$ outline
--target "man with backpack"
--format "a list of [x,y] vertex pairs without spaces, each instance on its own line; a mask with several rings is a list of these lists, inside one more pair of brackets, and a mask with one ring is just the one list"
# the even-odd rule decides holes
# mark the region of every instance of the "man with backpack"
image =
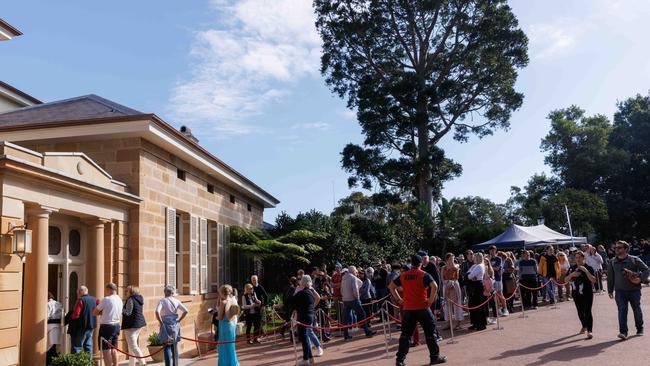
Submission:
[[611,300],[615,298],[618,309],[619,331],[618,338],[625,340],[628,336],[627,318],[628,310],[628,303],[631,305],[634,316],[635,324],[638,337],[644,334],[643,321],[643,317],[640,303],[641,295],[641,282],[647,282],[650,275],[650,270],[646,264],[639,258],[628,254],[630,248],[630,244],[624,241],[617,241],[615,245],[615,251],[616,255],[609,263],[607,275],[607,281],[608,293]]

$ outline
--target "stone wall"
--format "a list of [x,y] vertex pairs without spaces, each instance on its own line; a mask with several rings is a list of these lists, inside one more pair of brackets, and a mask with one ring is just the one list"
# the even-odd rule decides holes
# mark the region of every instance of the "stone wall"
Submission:
[[[19,361],[19,353],[21,328],[22,268],[22,262],[18,256],[11,254],[11,241],[9,236],[3,235],[0,244],[0,365],[17,365]],[[10,199],[2,199],[2,215],[0,219],[0,231],[4,233],[8,232],[10,224],[14,226],[22,225],[24,221],[20,217],[24,209],[22,202]]]
[[[130,212],[128,224],[116,223],[106,233],[107,243],[112,243],[105,254],[106,268],[105,278],[113,280],[121,287],[131,284],[139,286],[145,301],[145,316],[149,325],[141,334],[141,344],[145,344],[146,337],[157,328],[154,312],[159,299],[163,296],[166,266],[165,245],[165,208],[170,207],[181,213],[207,219],[214,223],[247,227],[262,227],[263,207],[262,203],[246,197],[235,189],[216,179],[146,140],[138,138],[121,139],[77,142],[45,143],[21,143],[20,145],[39,152],[83,152],[116,179],[127,184],[130,192],[144,198],[139,208]],[[191,312],[183,323],[183,331],[186,336],[194,337],[195,325],[200,332],[209,332],[210,318],[207,309],[215,306],[217,297],[214,293],[194,295],[180,295],[179,297]],[[182,351],[194,350],[194,344],[185,342],[181,346]],[[177,177],[177,169],[185,170],[185,181]],[[214,193],[207,192],[207,184],[214,186]],[[230,202],[233,195],[235,203]]]

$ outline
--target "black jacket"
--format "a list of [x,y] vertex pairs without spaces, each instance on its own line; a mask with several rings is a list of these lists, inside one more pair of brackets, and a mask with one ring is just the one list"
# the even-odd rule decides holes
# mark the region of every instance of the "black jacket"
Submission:
[[146,323],[143,313],[143,305],[144,301],[142,295],[132,295],[127,299],[123,310],[122,329],[139,328],[144,327]]
[[261,305],[264,306],[268,304],[268,295],[264,288],[261,284],[258,283],[258,285],[253,287],[256,297],[261,301]]

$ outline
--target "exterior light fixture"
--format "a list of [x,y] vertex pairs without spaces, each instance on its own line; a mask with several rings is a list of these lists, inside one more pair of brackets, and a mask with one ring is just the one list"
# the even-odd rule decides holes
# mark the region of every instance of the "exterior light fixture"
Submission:
[[32,253],[32,231],[28,229],[27,230],[25,225],[17,226],[13,227],[10,223],[8,235],[12,235],[12,253],[20,257],[23,263],[26,255]]

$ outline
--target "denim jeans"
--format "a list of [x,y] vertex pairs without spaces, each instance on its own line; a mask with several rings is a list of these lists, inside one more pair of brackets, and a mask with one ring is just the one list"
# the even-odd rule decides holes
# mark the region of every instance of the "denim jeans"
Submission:
[[555,303],[555,291],[557,286],[555,282],[554,283],[555,278],[554,277],[552,278],[548,277],[544,279],[544,283],[548,283],[546,287],[546,292],[551,303]]
[[164,346],[164,352],[163,350],[165,366],[179,365],[178,354],[178,350],[177,343],[173,343],[173,344]]
[[[345,317],[344,322],[345,325],[356,323],[352,319],[355,313],[358,321],[362,321],[366,318],[366,314],[359,300],[354,300],[352,301],[344,301],[344,313]],[[366,335],[371,333],[369,322],[365,322],[363,325]],[[348,338],[350,337],[348,328],[344,328],[344,338]]]
[[320,341],[319,340],[313,328],[307,328],[306,330],[306,334],[310,347],[321,347]]
[[626,335],[628,334],[627,318],[628,312],[628,303],[631,305],[634,316],[635,324],[637,331],[643,331],[643,317],[640,304],[641,296],[641,291],[639,290],[628,291],[615,289],[615,298],[618,309],[619,332]]
[[71,353],[75,354],[81,352],[82,350],[91,354],[92,354],[93,350],[93,329],[82,331],[75,331],[71,336]]
[[[298,325],[297,328],[298,333],[298,337],[301,342],[303,353],[303,360],[308,360],[313,358],[311,350],[311,345],[308,334],[311,329],[301,325]],[[314,320],[313,314],[305,319],[304,324],[313,324]]]
[[410,339],[418,323],[421,325],[425,334],[427,347],[428,347],[430,360],[436,360],[439,356],[439,348],[436,341],[435,332],[434,316],[430,308],[419,310],[403,310],[402,327],[401,334],[399,340],[399,346],[396,358],[399,361],[404,361],[409,350],[410,346]]

